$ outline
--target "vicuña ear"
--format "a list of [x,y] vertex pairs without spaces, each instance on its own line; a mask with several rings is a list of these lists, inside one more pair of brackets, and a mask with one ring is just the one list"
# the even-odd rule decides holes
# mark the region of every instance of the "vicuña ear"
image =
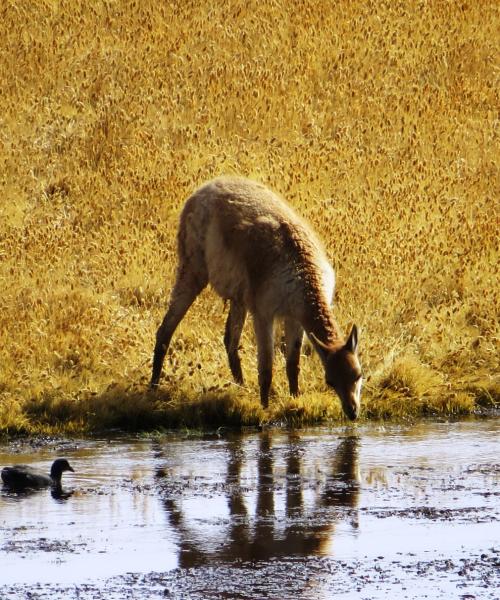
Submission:
[[351,352],[354,353],[356,352],[358,343],[358,329],[355,323],[352,327],[351,331],[345,345],[346,349]]
[[320,348],[326,351],[329,351],[329,347],[318,338],[317,337],[313,332],[310,332],[309,335],[310,339]]
[[309,335],[310,340],[312,341],[315,348],[323,362],[325,361],[330,351],[330,349],[327,345],[317,338],[314,333],[310,332]]

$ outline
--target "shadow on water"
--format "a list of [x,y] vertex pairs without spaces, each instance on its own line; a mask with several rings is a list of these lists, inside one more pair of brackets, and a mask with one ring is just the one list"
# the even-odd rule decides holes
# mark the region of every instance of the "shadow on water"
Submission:
[[[230,561],[245,561],[266,560],[287,556],[306,556],[312,554],[321,554],[324,542],[333,532],[336,519],[356,508],[359,494],[358,465],[359,438],[355,436],[344,437],[332,457],[322,467],[327,472],[322,486],[304,476],[302,458],[304,451],[304,443],[299,435],[290,432],[285,448],[281,448],[285,463],[285,475],[278,478],[276,472],[271,433],[265,432],[260,437],[255,458],[257,471],[253,515],[250,511],[248,494],[250,482],[242,480],[242,472],[245,461],[249,458],[243,438],[232,439],[227,445],[227,470],[224,488],[224,499],[227,504],[229,517],[223,539],[214,547],[209,538],[206,545],[190,530],[187,516],[183,510],[180,502],[170,495],[163,500],[169,523],[178,535],[180,567],[198,566],[223,560]],[[307,503],[303,497],[312,483],[315,498]],[[282,506],[276,507],[276,493],[283,486]],[[157,475],[162,479],[166,473],[160,468]],[[352,518],[355,527],[356,514]]]

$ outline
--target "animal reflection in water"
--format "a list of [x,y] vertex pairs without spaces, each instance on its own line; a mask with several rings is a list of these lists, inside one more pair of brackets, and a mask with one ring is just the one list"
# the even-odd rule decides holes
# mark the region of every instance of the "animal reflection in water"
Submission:
[[[303,458],[306,446],[296,434],[290,434],[286,445],[273,448],[272,437],[264,431],[260,438],[258,451],[251,466],[257,468],[253,484],[242,473],[248,466],[244,440],[239,439],[227,442],[228,460],[225,481],[220,483],[229,515],[217,520],[218,535],[211,537],[209,520],[206,513],[193,515],[183,505],[183,495],[177,482],[165,490],[164,504],[169,522],[176,532],[180,550],[179,559],[181,567],[199,566],[216,561],[236,561],[268,560],[277,557],[322,554],[333,534],[336,522],[347,519],[353,528],[357,527],[357,507],[359,491],[358,474],[358,438],[353,436],[343,438],[330,457],[322,453],[314,464],[320,464],[321,477],[310,477],[310,465],[304,469]],[[165,472],[159,470],[159,477],[165,477]],[[206,498],[207,512],[211,500]]]

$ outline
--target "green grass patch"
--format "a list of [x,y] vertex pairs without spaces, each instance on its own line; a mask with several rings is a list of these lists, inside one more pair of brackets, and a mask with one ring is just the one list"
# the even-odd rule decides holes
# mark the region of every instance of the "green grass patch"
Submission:
[[[331,392],[310,392],[296,398],[277,395],[272,397],[267,411],[261,408],[257,395],[243,389],[232,390],[224,389],[196,394],[191,391],[163,388],[154,392],[141,385],[127,386],[115,385],[100,393],[89,393],[76,397],[45,393],[22,403],[6,398],[0,404],[0,435],[47,435],[62,434],[66,435],[117,431],[148,432],[167,429],[210,430],[221,428],[238,428],[271,425],[298,428],[308,426],[346,422],[338,400]],[[394,376],[382,387],[375,388],[367,386],[359,422],[386,420],[399,421],[431,416],[448,417],[463,416],[500,408],[498,387],[473,387],[469,384],[466,390],[452,392],[415,386],[406,377],[403,391],[398,386],[403,382]],[[425,390],[420,396],[413,394]]]

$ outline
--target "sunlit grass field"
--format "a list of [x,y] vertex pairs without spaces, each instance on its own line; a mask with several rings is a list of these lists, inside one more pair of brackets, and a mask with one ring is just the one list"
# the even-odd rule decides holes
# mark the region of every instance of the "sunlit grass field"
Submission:
[[274,395],[268,412],[259,407],[254,339],[250,320],[241,339],[246,388],[232,384],[222,341],[227,308],[211,290],[203,292],[174,335],[159,393],[147,392],[155,332],[163,315],[175,272],[177,219],[185,198],[203,182],[221,174],[238,174],[258,179],[280,193],[318,230],[337,273],[336,316],[345,333],[354,321],[361,328],[360,355],[365,373],[362,418],[411,418],[423,415],[465,414],[498,404],[499,242],[499,2],[406,1],[394,2],[261,0],[174,2],[141,1],[5,0],[0,9],[0,431],[11,433],[54,431],[68,432],[110,428],[209,427],[284,422],[294,425],[341,419],[340,403],[324,385],[320,360],[305,347],[301,363],[301,397],[289,399],[281,352],[276,351]]

